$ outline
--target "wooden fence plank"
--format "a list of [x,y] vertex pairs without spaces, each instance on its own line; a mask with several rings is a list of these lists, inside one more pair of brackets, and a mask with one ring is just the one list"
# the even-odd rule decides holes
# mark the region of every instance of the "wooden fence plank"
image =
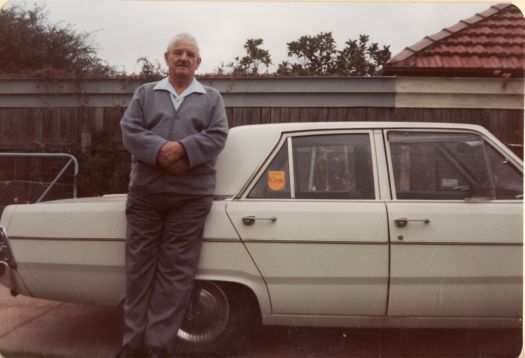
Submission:
[[[319,121],[411,121],[466,123],[482,125],[506,143],[523,145],[523,110],[495,109],[419,108],[410,108],[318,107],[307,108],[287,107],[255,107],[251,108],[227,107],[226,111],[230,127],[249,124],[268,123]],[[0,150],[21,149],[41,151],[45,148],[66,148],[79,145],[112,144],[121,145],[120,120],[125,108],[116,106],[99,108],[0,108]]]
[[281,108],[277,107],[274,107],[270,109],[270,122],[268,123],[278,123],[280,122]]
[[261,122],[262,124],[271,123],[271,109],[269,108],[262,108],[261,113]]
[[[339,114],[339,120],[356,121],[358,121],[358,114],[356,108],[341,108]],[[346,111],[346,120],[344,114]]]
[[234,109],[233,107],[232,123],[232,127],[242,125],[242,108],[236,107]]
[[328,108],[319,108],[318,115],[318,119],[319,121],[324,122],[328,121]]
[[260,124],[261,122],[261,108],[252,108],[251,119],[250,123],[253,124]]
[[298,122],[308,122],[309,108],[299,108],[298,111],[299,115],[298,119]]
[[241,121],[242,125],[248,125],[252,124],[251,121],[252,117],[251,119],[252,108],[243,107],[242,110],[242,117]]
[[290,108],[281,108],[279,122],[283,123],[284,122],[291,122],[292,120],[292,116],[290,112]]
[[299,108],[290,108],[289,111],[289,120],[285,120],[287,119],[285,118],[284,122],[299,122],[300,120],[300,115]]
[[233,125],[233,109],[231,107],[227,107],[226,110],[226,114],[228,122],[229,127],[231,128]]

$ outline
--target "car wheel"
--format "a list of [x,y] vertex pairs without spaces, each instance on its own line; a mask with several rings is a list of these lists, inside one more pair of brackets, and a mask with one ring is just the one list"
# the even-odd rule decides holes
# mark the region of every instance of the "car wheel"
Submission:
[[221,284],[205,281],[196,281],[192,294],[192,297],[183,322],[178,332],[177,350],[181,353],[185,354],[216,355],[234,353],[242,346],[248,336],[250,325],[256,322],[254,310],[250,310],[249,299],[246,299],[246,291],[230,284]]

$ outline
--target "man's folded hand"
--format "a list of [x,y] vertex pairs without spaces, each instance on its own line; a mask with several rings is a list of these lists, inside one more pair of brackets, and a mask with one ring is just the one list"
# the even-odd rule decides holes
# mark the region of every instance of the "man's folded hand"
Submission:
[[171,166],[177,163],[184,158],[186,158],[186,152],[184,146],[179,142],[173,141],[169,141],[164,144],[158,152],[156,161],[159,166],[166,169]]
[[186,159],[180,159],[180,160],[172,164],[167,167],[165,167],[165,169],[168,173],[177,175],[185,172],[190,169],[188,160]]

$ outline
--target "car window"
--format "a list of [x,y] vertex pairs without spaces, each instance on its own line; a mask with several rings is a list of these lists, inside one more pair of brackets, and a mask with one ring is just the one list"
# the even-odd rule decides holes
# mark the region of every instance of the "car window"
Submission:
[[512,165],[507,159],[488,144],[486,144],[486,148],[493,178],[494,186],[495,184],[496,199],[523,199],[523,177],[522,172]]
[[369,134],[346,134],[344,135],[337,135],[302,137],[293,139],[295,190],[295,198],[342,199],[374,199],[373,175]]
[[291,198],[290,185],[289,167],[287,143],[285,142],[279,151],[258,181],[257,183],[248,196],[250,198]]
[[[292,138],[293,186],[294,190],[293,197],[300,199],[371,199],[375,198],[370,139],[368,134],[342,134],[338,135],[322,135],[295,137]],[[290,183],[288,146],[286,142],[277,155],[262,175],[253,189],[247,197],[251,198],[292,198]]]
[[391,161],[397,199],[455,200],[476,197],[480,197],[493,199],[495,195],[494,188],[487,161],[484,142],[479,135],[467,133],[406,132],[394,131],[388,133]]

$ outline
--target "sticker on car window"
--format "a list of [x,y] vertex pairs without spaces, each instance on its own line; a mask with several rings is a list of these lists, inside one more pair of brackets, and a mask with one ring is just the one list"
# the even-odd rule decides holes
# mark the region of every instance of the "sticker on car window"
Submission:
[[271,190],[276,191],[280,191],[284,189],[286,183],[285,172],[286,171],[268,171],[268,186]]

